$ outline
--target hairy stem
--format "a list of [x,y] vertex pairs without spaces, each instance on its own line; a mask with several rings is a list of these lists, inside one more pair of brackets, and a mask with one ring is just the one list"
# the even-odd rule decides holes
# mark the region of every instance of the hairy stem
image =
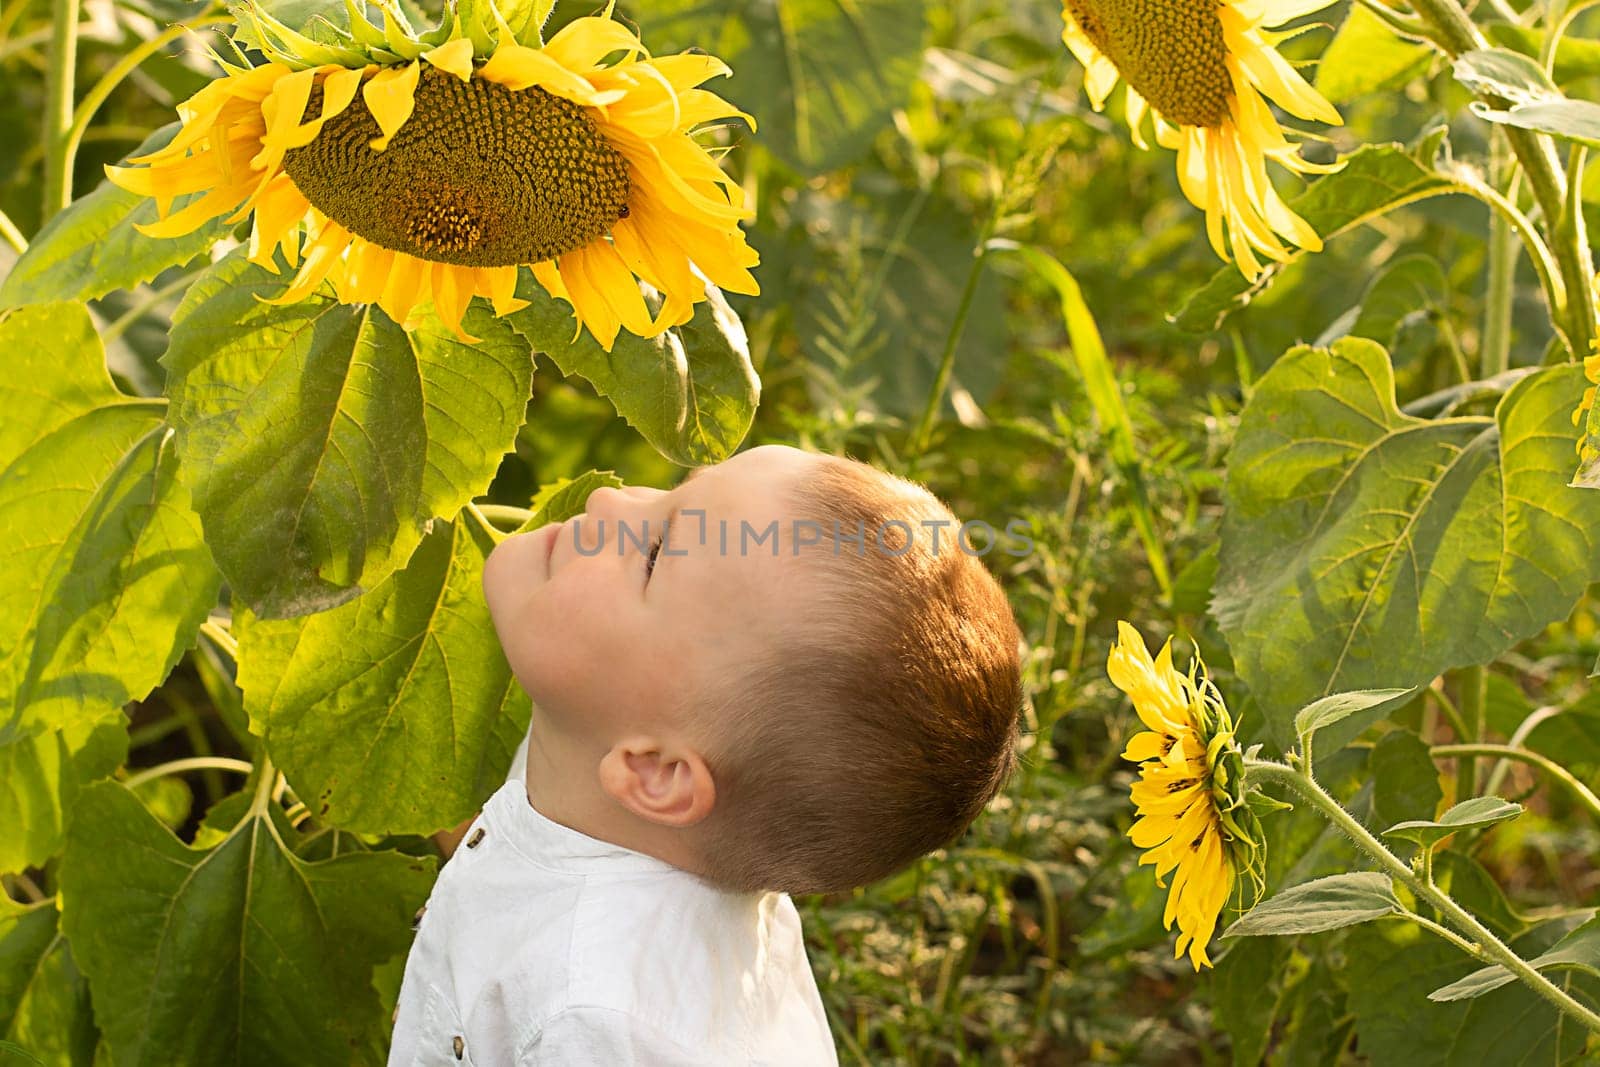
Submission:
[[1572,997],[1515,953],[1486,926],[1441,889],[1423,879],[1387,847],[1316,782],[1297,769],[1273,760],[1246,760],[1247,776],[1257,783],[1272,783],[1287,787],[1306,800],[1390,875],[1407,886],[1419,899],[1428,903],[1481,950],[1482,958],[1502,966],[1558,1010],[1573,1017],[1593,1032],[1600,1033],[1600,1015]]
[[[1554,324],[1574,357],[1579,358],[1587,354],[1596,331],[1593,301],[1588,298],[1591,271],[1581,241],[1558,239],[1567,207],[1567,184],[1547,140],[1529,131],[1509,126],[1504,128],[1505,137],[1526,175],[1543,217],[1543,223],[1563,280],[1567,298],[1564,306],[1556,310]],[[1487,48],[1488,43],[1457,0],[1414,0],[1413,8],[1433,32],[1430,38],[1452,59],[1465,52]],[[1508,106],[1504,99],[1488,93],[1484,98],[1497,109]]]

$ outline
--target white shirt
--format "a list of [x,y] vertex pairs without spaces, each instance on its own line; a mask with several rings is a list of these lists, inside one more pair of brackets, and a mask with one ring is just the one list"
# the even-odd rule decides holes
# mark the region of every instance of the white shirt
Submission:
[[626,1067],[743,1064],[833,1067],[838,1061],[820,998],[804,949],[798,912],[785,893],[727,893],[664,861],[589,837],[544,817],[529,804],[525,784],[526,737],[504,785],[492,795],[441,872],[425,908],[404,970],[388,1067],[533,1067]]

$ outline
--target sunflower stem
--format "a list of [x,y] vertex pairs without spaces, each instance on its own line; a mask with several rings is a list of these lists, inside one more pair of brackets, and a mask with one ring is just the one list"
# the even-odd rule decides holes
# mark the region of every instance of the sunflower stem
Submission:
[[1542,755],[1528,750],[1506,745],[1484,744],[1431,746],[1430,755],[1436,758],[1454,758],[1478,756],[1518,761],[1540,769],[1567,788],[1591,817],[1600,823],[1600,798],[1564,767]]
[[1579,1020],[1587,1029],[1600,1034],[1600,1015],[1582,1004],[1515,953],[1478,919],[1437,886],[1427,882],[1401,860],[1317,782],[1297,769],[1272,760],[1246,759],[1247,776],[1256,784],[1271,783],[1286,787],[1305,799],[1389,874],[1401,882],[1480,947],[1483,959],[1504,967],[1553,1007]]
[[238,658],[238,645],[228,629],[217,620],[208,618],[200,625],[200,633],[209,638],[231,659],[237,664]]
[[20,255],[26,252],[28,246],[28,242],[19,229],[4,211],[0,209],[0,236]]
[[53,0],[53,13],[47,77],[47,101],[44,116],[45,179],[43,189],[43,221],[47,221],[71,202],[71,181],[67,136],[72,124],[80,8],[80,0]]
[[[1577,239],[1577,234],[1563,235],[1563,220],[1569,211],[1567,182],[1559,167],[1548,139],[1527,130],[1506,126],[1504,135],[1526,174],[1543,217],[1545,231],[1557,262],[1567,296],[1562,306],[1554,310],[1554,325],[1575,359],[1587,354],[1596,332],[1594,302],[1587,296],[1590,279],[1586,243]],[[1434,31],[1431,38],[1452,61],[1462,53],[1488,47],[1488,43],[1457,0],[1414,0],[1414,9]],[[1506,109],[1508,102],[1495,94],[1483,94],[1483,99],[1498,109]]]
[[248,775],[253,769],[253,765],[246,761],[227,757],[205,756],[180,759],[161,764],[141,771],[132,775],[122,783],[130,790],[147,781],[172,774],[195,770],[208,769],[227,770]]
[[[1464,668],[1457,673],[1459,687],[1459,704],[1463,719],[1470,732],[1462,741],[1470,743],[1481,741],[1486,732],[1487,673],[1481,665]],[[1460,768],[1461,787],[1457,795],[1462,799],[1479,796],[1478,787],[1477,760],[1469,758]]]
[[1359,0],[1361,5],[1396,32],[1405,36],[1427,40],[1432,40],[1432,36],[1427,25],[1414,18],[1404,15],[1378,0]]
[[1481,947],[1442,925],[1415,912],[1405,911],[1398,917],[1406,919],[1425,929],[1430,931],[1480,962],[1492,965],[1498,961],[1485,954]]
[[[1483,340],[1480,352],[1480,378],[1489,378],[1510,368],[1510,356],[1512,310],[1517,247],[1513,241],[1510,221],[1502,211],[1491,211],[1487,259],[1487,278]],[[1508,188],[1512,165],[1503,132],[1497,128],[1491,131],[1489,182],[1496,191]],[[1514,200],[1507,196],[1508,202],[1514,206]]]

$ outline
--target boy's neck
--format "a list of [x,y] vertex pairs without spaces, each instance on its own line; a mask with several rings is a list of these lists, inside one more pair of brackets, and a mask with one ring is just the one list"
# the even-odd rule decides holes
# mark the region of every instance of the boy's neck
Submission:
[[578,737],[562,730],[535,707],[530,725],[525,781],[529,803],[543,817],[595,839],[662,860],[692,873],[699,873],[693,855],[681,831],[649,823],[631,813],[602,789],[597,770],[605,749],[597,747],[592,739]]

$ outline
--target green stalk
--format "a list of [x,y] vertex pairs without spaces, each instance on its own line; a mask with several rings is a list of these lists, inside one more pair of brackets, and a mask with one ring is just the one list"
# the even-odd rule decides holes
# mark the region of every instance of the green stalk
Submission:
[[[1486,728],[1487,673],[1481,665],[1461,669],[1457,675],[1461,687],[1460,696],[1461,715],[1471,733],[1462,738],[1462,742],[1476,742],[1484,739]],[[1461,786],[1458,790],[1458,800],[1478,796],[1478,768],[1476,759],[1469,758],[1461,766]]]
[[238,645],[231,632],[220,624],[216,619],[208,619],[201,624],[200,632],[209,638],[232,660],[237,664],[238,658]]
[[[1509,221],[1502,212],[1491,211],[1487,258],[1487,284],[1483,340],[1480,352],[1480,378],[1489,378],[1510,368],[1512,310],[1517,249]],[[1491,132],[1489,181],[1496,190],[1506,189],[1511,165],[1503,132],[1496,128]]]
[[925,451],[932,428],[951,376],[957,347],[976,295],[976,291],[990,250],[988,237],[992,227],[986,225],[973,258],[953,322],[947,335],[939,366],[924,409],[913,433],[908,449],[910,457],[918,460]]
[[492,529],[497,525],[505,525],[515,529],[528,520],[533,513],[527,509],[512,506],[486,503],[473,503],[468,506],[474,510],[481,521]]
[[[1547,141],[1527,130],[1505,126],[1505,136],[1526,175],[1544,219],[1544,225],[1567,292],[1564,306],[1555,310],[1555,326],[1576,359],[1588,353],[1596,331],[1594,304],[1589,297],[1590,273],[1584,249],[1577,240],[1557,240],[1567,206],[1567,185]],[[1433,29],[1432,40],[1452,59],[1466,52],[1489,47],[1486,40],[1457,0],[1414,0],[1413,6],[1418,15]],[[1508,103],[1495,95],[1484,96],[1493,105],[1503,109]]]
[[20,255],[26,252],[28,243],[24,236],[5,212],[0,209],[0,236]]
[[141,771],[130,776],[123,784],[131,789],[150,780],[172,774],[195,770],[211,769],[228,770],[248,775],[254,766],[246,761],[225,757],[208,757],[191,757],[168,762]]
[[1345,834],[1386,872],[1402,883],[1472,940],[1482,956],[1503,967],[1558,1010],[1573,1017],[1594,1033],[1600,1033],[1600,1015],[1582,1004],[1515,953],[1479,920],[1438,887],[1421,878],[1317,783],[1295,768],[1274,761],[1254,759],[1246,761],[1247,776],[1256,783],[1274,783],[1286,787],[1298,794]]
[[47,221],[70,203],[72,179],[67,148],[67,135],[72,125],[80,7],[80,0],[54,0],[52,28],[47,75],[47,101],[44,116],[45,173],[42,221]]
[[1481,744],[1435,746],[1430,749],[1430,755],[1439,758],[1457,758],[1467,756],[1495,757],[1525,763],[1543,770],[1568,790],[1596,821],[1600,823],[1600,798],[1564,767],[1540,754],[1507,745]]

